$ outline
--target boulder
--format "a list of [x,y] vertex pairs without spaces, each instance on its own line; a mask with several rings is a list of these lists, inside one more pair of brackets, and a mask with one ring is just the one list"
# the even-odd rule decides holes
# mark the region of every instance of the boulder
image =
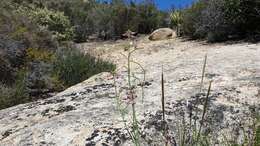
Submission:
[[150,37],[149,35],[149,40],[155,41],[156,40],[162,40],[169,39],[175,37],[176,37],[176,32],[173,30],[169,28],[160,28],[151,33]]

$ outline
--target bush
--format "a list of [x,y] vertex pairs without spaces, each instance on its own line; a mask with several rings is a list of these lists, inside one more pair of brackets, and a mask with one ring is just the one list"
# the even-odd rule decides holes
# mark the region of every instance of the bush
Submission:
[[[88,54],[84,55],[80,51],[73,49],[63,49],[58,50],[56,54],[47,51],[42,49],[35,49],[29,48],[26,52],[26,63],[22,67],[18,68],[16,72],[12,72],[14,75],[14,83],[10,84],[6,84],[1,81],[0,88],[1,95],[0,96],[0,109],[5,108],[19,104],[28,102],[47,97],[46,95],[53,92],[62,90],[68,87],[87,79],[92,76],[98,73],[103,72],[109,72],[115,70],[115,65],[111,63],[96,58]],[[8,75],[5,76],[8,78]]]
[[190,8],[183,10],[183,17],[182,30],[183,34],[189,36],[193,38],[199,38],[203,36],[202,34],[198,34],[197,31],[197,25],[201,18],[201,14],[203,10],[205,7],[205,3],[201,1],[197,1],[199,2],[193,4]]
[[6,86],[7,85],[1,84],[0,85],[0,93],[1,91],[0,98],[0,109],[2,109],[12,106],[12,102],[11,101],[13,97],[12,94],[14,93],[14,89],[11,88]]
[[[59,90],[47,90],[53,87],[59,87],[55,85],[57,82],[52,78],[48,72],[50,72],[49,68],[52,64],[51,59],[52,61],[55,56],[54,52],[58,45],[56,40],[52,36],[49,30],[45,29],[32,22],[28,15],[18,12],[18,7],[10,1],[0,1],[0,47],[1,45],[0,54],[0,88],[1,92],[0,99],[0,108],[5,108],[34,100],[34,97],[40,98],[45,93],[37,91],[49,91],[53,92]],[[42,48],[40,49],[30,49],[32,48]],[[34,93],[40,93],[35,95]]]
[[28,13],[30,18],[34,21],[41,26],[46,27],[54,34],[55,38],[60,41],[64,41],[71,40],[73,37],[73,30],[70,24],[70,20],[66,16],[65,17],[63,12],[57,12],[51,11],[46,8],[43,9],[37,8],[34,10],[29,10]]
[[[146,34],[151,32],[159,27],[165,27],[169,24],[167,20],[167,13],[159,10],[156,6],[154,0],[143,0],[137,3],[132,1],[128,2],[123,0],[119,0],[106,2],[102,1],[95,1],[93,0],[89,1],[75,0],[71,1],[65,0],[50,0],[46,1],[30,0],[25,0],[21,1],[14,1],[19,6],[26,7],[33,10],[32,14],[36,15],[36,16],[48,21],[46,15],[54,14],[55,17],[60,16],[54,21],[63,22],[65,21],[64,15],[69,21],[73,29],[74,35],[73,40],[76,42],[85,42],[89,37],[96,36],[103,39],[115,39],[120,37],[120,35],[129,29],[133,31]],[[64,34],[70,34],[70,28],[68,33],[57,31],[61,34],[63,39]],[[59,30],[56,26],[53,31]],[[40,23],[45,24],[40,19]],[[57,23],[59,24],[63,24],[65,23]],[[30,10],[28,13],[31,14]],[[65,27],[64,25],[61,27]]]
[[183,19],[182,30],[184,34],[193,38],[206,38],[209,42],[224,41],[230,39],[239,39],[244,38],[248,36],[256,36],[260,34],[260,3],[256,0],[208,0],[210,1],[204,0],[200,0],[193,4],[190,8],[183,10]]
[[26,73],[24,70],[20,70],[17,75],[17,79],[13,85],[14,86],[9,87],[5,85],[0,83],[0,109],[6,108],[12,106],[22,103],[28,102],[29,98],[30,100],[28,93],[26,89],[25,79]]
[[35,60],[39,61],[48,62],[52,62],[55,58],[55,54],[51,51],[50,51],[43,49],[28,48],[26,51],[26,60],[29,61],[37,61]]
[[[55,1],[37,1],[31,0],[19,1],[8,0],[4,1],[0,1],[0,81],[0,109],[43,98],[50,97],[49,93],[58,92],[63,90],[67,87],[82,81],[99,72],[112,70],[116,67],[112,64],[95,58],[89,55],[83,55],[78,51],[70,49],[63,49],[62,46],[66,46],[67,42],[60,42],[72,40],[73,34],[71,23],[76,24],[83,30],[77,33],[86,32],[81,39],[97,31],[106,30],[112,29],[107,22],[111,22],[109,15],[105,12],[110,12],[108,4],[104,5],[100,4],[98,10],[101,12],[100,5],[107,9],[102,15],[100,23],[96,29],[92,30],[96,24],[92,23],[97,17],[90,17],[89,10],[95,10],[93,6],[86,10],[85,8],[90,5],[86,3],[82,4],[80,0],[61,3],[63,0],[52,3]],[[69,3],[73,3],[73,7],[67,7]],[[67,16],[62,12],[58,11],[66,11]],[[60,48],[59,52],[56,48]],[[108,26],[103,28],[102,26]],[[112,32],[107,33],[112,34]]]
[[256,146],[260,145],[260,126],[258,125],[257,125],[255,133],[255,141],[254,146]]
[[181,11],[175,10],[176,11],[172,11],[170,14],[170,16],[171,26],[175,28],[176,30],[177,36],[180,36],[181,34],[180,29],[181,25],[183,22],[183,17]]
[[17,41],[22,44],[27,48],[31,47],[34,48],[55,49],[57,46],[57,41],[53,38],[51,34],[48,30],[44,28],[40,28],[33,22],[31,20],[28,16],[21,12],[17,10],[19,8],[16,8],[11,4],[5,1],[3,3],[1,0],[0,9],[0,36],[11,41]]
[[239,3],[241,3],[237,0],[212,0],[206,3],[207,7],[203,10],[201,18],[201,20],[198,24],[198,28],[197,32],[200,34],[205,34],[205,37],[211,42],[223,41],[228,40],[230,36],[240,33],[238,32],[242,30],[239,30],[237,26],[239,26],[241,21],[241,17],[239,14]]
[[183,19],[182,15],[180,11],[174,11],[170,13],[171,25],[172,26],[176,27],[181,24],[182,24],[183,20],[181,19]]
[[111,63],[96,58],[88,54],[85,55],[75,49],[69,49],[65,50],[59,50],[57,53],[57,59],[54,64],[54,75],[58,77],[60,81],[64,82],[65,86],[70,86],[85,80],[90,77],[98,73],[103,72],[107,72],[111,71],[115,69],[115,65]]

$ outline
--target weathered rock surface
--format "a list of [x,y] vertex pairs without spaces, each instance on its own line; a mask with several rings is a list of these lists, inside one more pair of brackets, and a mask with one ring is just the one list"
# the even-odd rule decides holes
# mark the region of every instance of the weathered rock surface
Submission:
[[151,36],[150,34],[149,39],[154,41],[158,40],[162,40],[169,39],[175,37],[176,37],[176,32],[173,30],[169,28],[160,28],[151,33]]
[[[238,44],[215,44],[209,45],[202,42],[195,42],[180,40],[168,40],[152,42],[143,39],[138,41],[137,50],[132,57],[146,68],[146,81],[144,85],[144,91],[145,95],[143,104],[140,96],[138,96],[136,105],[141,134],[144,140],[143,145],[162,145],[162,123],[161,100],[160,102],[161,92],[160,78],[161,72],[161,66],[164,65],[165,83],[166,109],[166,119],[168,123],[169,133],[169,138],[172,142],[172,146],[178,140],[177,135],[177,130],[182,122],[182,117],[189,118],[189,106],[194,104],[195,100],[198,99],[200,104],[198,116],[201,116],[202,105],[205,100],[206,92],[209,80],[213,80],[212,91],[210,96],[209,109],[206,115],[206,125],[210,125],[211,129],[203,129],[204,132],[211,131],[216,138],[216,144],[220,141],[220,135],[233,131],[233,132],[227,136],[234,137],[238,140],[241,139],[236,135],[241,135],[241,125],[246,124],[250,119],[252,113],[259,111],[260,103],[260,44],[236,43]],[[115,88],[113,77],[108,73],[102,73],[66,90],[51,98],[17,106],[0,111],[0,146],[52,145],[61,146],[73,145],[78,146],[111,145],[132,145],[129,135],[124,126],[124,124],[117,109],[114,88]],[[119,69],[116,81],[116,87],[122,91],[122,97],[126,88],[126,72],[123,67],[126,59],[120,53],[126,53],[123,47],[127,42],[119,42],[116,44],[108,44],[96,46],[99,55],[105,58],[115,61],[118,65]],[[198,93],[204,56],[207,52],[208,60],[206,71],[205,84],[202,93]],[[137,77],[141,77],[140,71],[133,65],[133,71],[137,73]],[[83,44],[81,48],[85,48],[89,44]],[[131,121],[130,116],[126,116],[127,121]],[[139,87],[136,93],[140,93]],[[193,115],[192,118],[198,118]]]

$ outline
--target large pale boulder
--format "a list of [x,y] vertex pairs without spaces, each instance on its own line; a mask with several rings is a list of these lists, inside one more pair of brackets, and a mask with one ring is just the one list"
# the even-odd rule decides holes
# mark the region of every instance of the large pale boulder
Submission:
[[169,28],[160,28],[151,33],[150,37],[149,35],[149,40],[163,40],[172,38],[176,37],[176,32],[173,30]]

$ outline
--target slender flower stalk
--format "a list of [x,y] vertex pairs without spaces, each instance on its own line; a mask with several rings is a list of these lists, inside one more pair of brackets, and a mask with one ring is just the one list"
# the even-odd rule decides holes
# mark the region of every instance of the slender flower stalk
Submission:
[[206,67],[207,63],[207,55],[206,53],[204,60],[203,66],[201,79],[200,88],[200,93],[202,91],[203,85],[205,74]]
[[201,117],[201,122],[198,133],[197,138],[197,143],[199,141],[201,133],[202,126],[204,125],[205,120],[205,116],[208,109],[209,97],[211,90],[212,81],[210,81],[207,94],[204,104],[202,118]]
[[162,114],[163,116],[162,115],[163,121],[164,123],[165,121],[165,100],[164,85],[164,77],[163,68],[162,66],[161,80],[161,86],[162,96],[161,100],[162,104]]
[[[204,63],[203,62],[202,73],[200,85],[200,88],[199,93],[201,93],[203,86],[204,78],[206,69],[207,59],[207,54],[205,54]],[[195,116],[194,125],[194,130],[196,134],[197,132],[197,122],[198,110],[198,106],[197,108],[199,100],[199,96],[197,96],[196,99],[194,107],[196,108]]]

